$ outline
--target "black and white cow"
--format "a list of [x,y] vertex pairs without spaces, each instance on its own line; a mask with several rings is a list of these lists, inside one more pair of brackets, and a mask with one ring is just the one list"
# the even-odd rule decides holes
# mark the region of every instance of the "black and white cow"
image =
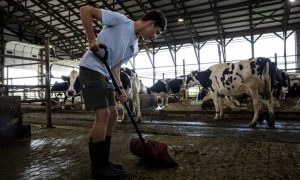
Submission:
[[276,99],[286,99],[286,95],[288,92],[288,91],[290,84],[290,79],[288,73],[286,71],[277,69],[275,82],[273,94]]
[[225,96],[237,96],[245,94],[251,97],[253,102],[254,111],[254,115],[249,127],[255,127],[257,122],[259,118],[262,105],[262,100],[261,95],[268,99],[268,127],[275,127],[274,114],[274,99],[272,95],[272,91],[275,81],[276,67],[268,58],[264,58],[260,57],[255,59],[247,60],[240,61],[235,63],[229,63],[217,64],[212,66],[205,71],[199,72],[192,72],[187,78],[186,84],[187,88],[191,87],[195,85],[200,85],[204,88],[208,90],[213,100],[215,108],[216,113],[214,119],[217,120],[222,119],[224,115],[223,109]]
[[298,107],[300,103],[300,76],[296,74],[291,74],[290,85],[288,92],[287,97],[292,98],[298,98],[297,102],[295,106],[295,107],[299,108]]
[[[64,82],[54,84],[51,89],[51,92],[59,91],[59,92],[63,91],[65,96],[64,99],[62,107],[63,110],[65,108],[65,104],[69,97],[70,98],[71,98],[72,105],[74,104],[75,98],[76,96],[80,96],[81,94],[81,87],[79,79],[79,74],[77,70],[72,70],[69,75],[70,76],[62,76],[62,80],[64,80]],[[82,109],[85,109],[83,104]],[[73,106],[71,106],[72,110],[73,108]]]
[[300,102],[300,84],[296,83],[293,83],[293,86],[292,84],[289,91],[289,95],[292,97],[296,97],[299,98],[295,106],[298,107]]
[[[138,76],[135,72],[135,71],[128,68],[121,68],[120,71],[120,79],[122,83],[123,87],[125,91],[129,102],[130,108],[135,116],[136,123],[137,122],[141,122],[141,118],[140,103],[139,93],[141,88],[140,81]],[[122,122],[128,118],[126,116],[125,118],[125,113],[123,113],[121,120],[121,122]],[[126,112],[125,111],[124,106],[123,108],[123,112]]]
[[167,106],[168,104],[168,99],[171,94],[182,96],[182,92],[183,94],[185,91],[185,83],[183,79],[163,79],[159,80],[152,86],[148,88],[147,89],[147,93],[150,94],[156,94],[160,97],[162,106]]

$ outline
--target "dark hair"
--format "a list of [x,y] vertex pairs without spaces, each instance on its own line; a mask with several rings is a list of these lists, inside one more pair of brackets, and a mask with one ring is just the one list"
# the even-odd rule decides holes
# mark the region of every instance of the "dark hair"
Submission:
[[164,15],[160,10],[152,10],[148,12],[145,16],[141,18],[142,21],[146,21],[151,20],[155,22],[155,26],[159,27],[159,29],[160,27],[163,33],[166,29],[167,25],[167,20]]

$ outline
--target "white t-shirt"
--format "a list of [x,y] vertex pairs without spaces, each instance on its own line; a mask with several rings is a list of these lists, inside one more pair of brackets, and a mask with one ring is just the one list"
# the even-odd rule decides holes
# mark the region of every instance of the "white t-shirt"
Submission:
[[[97,40],[108,47],[109,50],[108,63],[111,69],[112,68],[117,65],[121,61],[126,64],[138,51],[138,39],[135,33],[134,26],[134,21],[128,18],[124,15],[117,12],[114,12],[109,10],[101,9],[102,15],[102,23],[103,28],[97,37]],[[79,66],[82,66],[91,69],[100,73],[108,77],[110,77],[106,69],[104,64],[100,62],[94,54],[88,49],[83,56]]]

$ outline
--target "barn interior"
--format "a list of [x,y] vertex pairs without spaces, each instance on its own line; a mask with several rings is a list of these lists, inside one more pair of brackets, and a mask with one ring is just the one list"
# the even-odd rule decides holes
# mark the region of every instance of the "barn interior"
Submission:
[[[151,65],[150,70],[152,85],[166,76],[157,64],[159,52],[167,51],[172,61],[172,78],[180,78],[185,82],[190,71],[189,66],[180,63],[179,51],[186,47],[191,47],[193,53],[187,56],[195,56],[196,63],[192,66],[193,70],[204,70],[205,60],[201,59],[202,48],[213,40],[218,46],[216,63],[233,63],[228,55],[232,53],[228,47],[236,38],[241,38],[249,43],[249,58],[256,58],[255,44],[265,35],[272,34],[283,41],[280,53],[268,58],[277,64],[279,69],[288,73],[291,81],[297,81],[296,85],[300,86],[300,4],[299,0],[270,0],[266,1],[254,0],[174,0],[159,1],[149,0],[105,0],[101,1],[91,0],[84,1],[74,0],[69,1],[61,0],[38,1],[34,0],[2,0],[0,6],[0,120],[0,179],[91,179],[89,154],[87,146],[95,118],[94,111],[83,110],[84,103],[81,96],[76,97],[74,104],[69,97],[64,104],[64,91],[52,91],[53,86],[62,79],[53,72],[68,72],[78,69],[81,58],[88,48],[88,43],[80,17],[80,7],[87,5],[107,9],[121,13],[136,21],[151,9],[160,9],[168,20],[167,31],[151,41],[143,41],[141,37],[138,42],[139,51]],[[299,179],[300,158],[300,109],[299,94],[292,97],[275,100],[274,110],[275,120],[275,128],[268,127],[267,102],[263,98],[261,117],[255,128],[248,126],[254,111],[251,98],[239,103],[226,98],[223,120],[214,120],[216,111],[212,100],[198,100],[198,95],[201,91],[199,86],[195,90],[185,90],[178,94],[168,94],[168,103],[157,94],[138,93],[140,99],[141,119],[136,118],[131,100],[129,103],[138,127],[145,139],[160,142],[168,145],[168,153],[178,163],[177,167],[165,168],[160,164],[146,161],[130,153],[129,139],[138,136],[122,104],[118,102],[118,119],[112,140],[110,159],[122,163],[127,175],[124,179],[163,179],[167,178],[180,179]],[[130,61],[129,66],[143,77],[142,73],[148,69],[138,68],[134,65],[141,59],[137,56]],[[290,46],[286,43],[292,35],[295,54],[288,54]],[[95,35],[103,28],[100,22],[93,20]],[[24,75],[28,70],[35,70],[36,74]]]

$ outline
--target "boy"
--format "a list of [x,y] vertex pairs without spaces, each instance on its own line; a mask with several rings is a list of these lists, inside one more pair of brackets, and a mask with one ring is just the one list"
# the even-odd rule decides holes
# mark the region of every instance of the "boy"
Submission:
[[[91,173],[93,178],[105,178],[112,179],[126,177],[122,165],[113,163],[109,161],[109,156],[112,133],[117,119],[117,112],[115,100],[115,93],[112,85],[109,81],[110,77],[105,67],[92,53],[99,51],[99,44],[105,45],[108,49],[108,63],[115,78],[122,92],[122,94],[116,96],[118,101],[124,102],[128,99],[123,89],[120,79],[120,68],[123,63],[127,63],[138,51],[138,39],[140,35],[145,40],[154,40],[158,35],[166,30],[167,21],[163,14],[157,10],[153,10],[149,12],[143,17],[136,21],[131,20],[124,15],[108,10],[95,8],[89,6],[85,6],[80,8],[81,19],[88,39],[89,48],[83,56],[80,65],[80,79],[82,87],[83,96],[86,108],[95,110],[96,116],[92,131],[92,136],[89,143],[89,148],[91,163]],[[103,28],[96,38],[93,29],[93,18],[101,21]]]

